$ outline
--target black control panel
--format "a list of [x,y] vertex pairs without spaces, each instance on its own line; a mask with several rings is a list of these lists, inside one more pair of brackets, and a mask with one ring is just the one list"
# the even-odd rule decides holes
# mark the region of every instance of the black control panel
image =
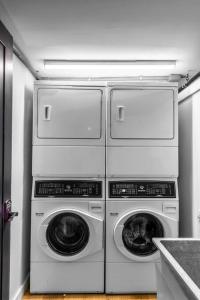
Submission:
[[110,182],[109,183],[109,197],[112,198],[130,198],[128,197],[135,198],[176,198],[175,182],[169,181],[171,182],[159,181],[112,181]]
[[35,184],[35,197],[56,197],[71,198],[75,197],[80,198],[80,197],[89,198],[102,197],[102,182],[100,181],[89,181],[73,180],[67,181],[69,180],[62,180],[56,181],[46,180],[44,181],[36,181]]

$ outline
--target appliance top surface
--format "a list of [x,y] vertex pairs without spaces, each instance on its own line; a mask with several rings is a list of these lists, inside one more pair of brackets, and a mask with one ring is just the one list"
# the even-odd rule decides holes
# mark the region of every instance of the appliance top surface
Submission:
[[132,86],[135,87],[139,86],[146,87],[150,86],[155,87],[178,87],[178,83],[177,82],[161,81],[144,81],[140,80],[142,81],[112,81],[108,82],[108,86],[110,86],[115,87],[113,86],[126,87],[126,86],[128,87]]
[[111,81],[101,80],[103,81],[97,80],[36,80],[35,82],[35,86],[79,86],[102,87],[110,86],[111,87],[128,87],[132,86],[134,87],[141,86],[146,87],[150,86],[155,87],[178,87],[178,83],[177,82],[159,81],[139,81],[135,80],[131,81]]
[[77,87],[86,86],[90,87],[94,86],[99,87],[103,87],[107,86],[107,82],[103,81],[99,81],[83,80],[84,81],[78,80],[42,80],[36,80],[34,84],[39,87],[42,86],[70,86]]

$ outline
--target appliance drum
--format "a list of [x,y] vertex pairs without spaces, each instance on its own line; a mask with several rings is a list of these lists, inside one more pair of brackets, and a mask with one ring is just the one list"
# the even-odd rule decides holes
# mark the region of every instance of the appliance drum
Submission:
[[88,226],[84,219],[75,213],[68,212],[66,213],[61,213],[57,215],[51,220],[49,224],[46,232],[46,236],[48,244],[53,251],[61,255],[66,256],[70,256],[75,255],[81,252],[85,248],[88,243],[90,234]]
[[139,213],[135,215],[128,218],[124,224],[122,233],[122,237],[123,243],[126,249],[133,254],[139,256],[146,256],[151,255],[158,250],[157,249],[152,240],[152,238],[160,238],[164,236],[164,230],[162,225],[160,221],[153,215],[146,213]]

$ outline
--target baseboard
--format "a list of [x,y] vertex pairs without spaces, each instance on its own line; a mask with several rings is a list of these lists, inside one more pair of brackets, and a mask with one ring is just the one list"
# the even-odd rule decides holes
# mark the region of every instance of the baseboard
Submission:
[[29,284],[29,280],[30,274],[28,274],[25,279],[23,283],[19,288],[16,293],[10,300],[22,300],[24,294],[27,289]]

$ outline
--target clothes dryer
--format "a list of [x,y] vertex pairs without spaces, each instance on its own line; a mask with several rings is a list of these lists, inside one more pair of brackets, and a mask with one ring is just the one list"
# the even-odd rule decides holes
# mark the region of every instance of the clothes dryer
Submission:
[[107,106],[107,176],[130,177],[177,177],[178,173],[178,133],[177,84],[166,82],[134,82],[130,83],[108,83]]
[[104,198],[103,180],[82,180],[58,179],[52,180],[47,178],[43,180],[39,179],[34,179],[34,184],[32,204],[31,237],[31,261],[30,284],[30,292],[35,293],[104,293],[104,207],[105,203]]
[[178,237],[178,206],[179,208],[178,198],[177,181],[171,179],[164,181],[161,179],[147,179],[127,180],[119,179],[108,181],[108,196],[106,204],[106,293],[135,293],[156,292],[156,283],[155,262],[160,262],[159,252],[153,243],[152,238],[157,237]]
[[93,82],[88,84],[88,82],[58,81],[37,81],[35,84],[33,118],[33,176],[47,176],[54,177],[58,176],[79,177],[105,177],[105,86],[103,82]]

